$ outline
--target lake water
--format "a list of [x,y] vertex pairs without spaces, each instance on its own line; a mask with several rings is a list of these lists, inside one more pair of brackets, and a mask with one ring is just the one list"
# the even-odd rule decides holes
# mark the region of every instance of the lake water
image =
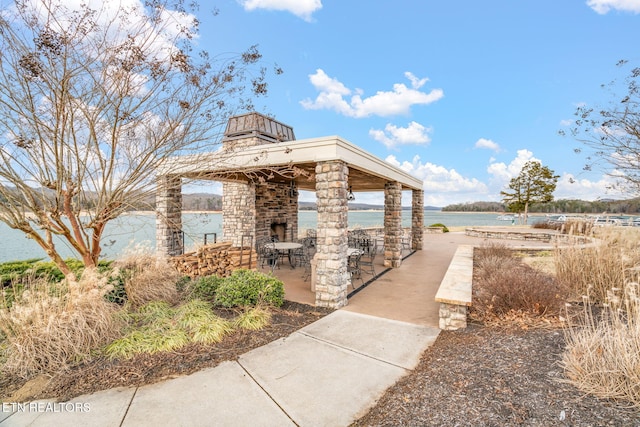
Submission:
[[[132,214],[121,216],[109,224],[104,233],[102,257],[106,259],[112,259],[136,246],[155,247],[155,215]],[[12,229],[0,222],[0,262],[38,258],[46,258],[45,252],[36,244],[22,233]],[[222,216],[218,213],[184,213],[183,218],[183,228],[185,232],[185,244],[187,248],[202,242],[204,233],[216,233],[220,238],[222,234]],[[441,223],[449,227],[460,226],[507,225],[511,222],[497,220],[497,213],[466,213],[431,211],[425,211],[425,218],[424,222],[426,226],[436,223]],[[383,211],[350,211],[349,216],[349,227],[374,227],[383,225]],[[318,214],[314,211],[299,211],[299,230],[315,228]],[[58,248],[64,257],[73,256],[72,252],[64,242],[59,241]],[[411,227],[411,211],[403,211],[403,227]]]

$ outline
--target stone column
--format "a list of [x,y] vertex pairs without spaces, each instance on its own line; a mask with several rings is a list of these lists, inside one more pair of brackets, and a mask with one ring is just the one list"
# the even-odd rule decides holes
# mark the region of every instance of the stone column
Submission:
[[400,182],[388,182],[385,184],[384,201],[384,231],[385,235],[384,242],[384,267],[399,268],[402,262],[402,236],[403,232],[402,227],[402,188]]
[[181,255],[184,251],[183,242],[182,221],[182,205],[181,178],[173,176],[160,176],[157,180],[156,203],[156,250],[158,254],[166,256],[172,256]]
[[252,241],[244,241],[245,245],[249,245],[255,242],[256,214],[256,193],[255,186],[249,183],[235,182],[224,182],[223,187],[222,212],[223,222],[222,226],[223,232],[222,241],[231,241],[233,246],[241,246],[242,242],[242,236],[252,236]]
[[422,250],[423,246],[424,220],[424,194],[423,190],[412,190],[412,234],[411,232],[412,239],[411,244],[412,250]]
[[347,191],[348,185],[348,167],[344,162],[338,161],[319,162],[316,167],[317,225],[317,251],[314,258],[315,266],[315,274],[316,306],[339,308],[347,304],[347,290],[350,280],[347,271],[347,255],[348,241],[347,237],[348,221]]

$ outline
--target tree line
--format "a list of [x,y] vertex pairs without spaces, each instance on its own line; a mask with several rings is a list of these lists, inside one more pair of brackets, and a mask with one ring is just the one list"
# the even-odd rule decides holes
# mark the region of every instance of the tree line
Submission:
[[[625,200],[603,200],[589,201],[574,199],[559,199],[544,203],[533,203],[528,211],[534,213],[546,213],[551,214],[568,213],[591,214],[613,213],[614,214],[636,214],[640,213],[640,198],[636,198]],[[507,207],[504,203],[480,201],[480,202],[453,204],[441,208],[443,212],[504,212],[508,211]]]

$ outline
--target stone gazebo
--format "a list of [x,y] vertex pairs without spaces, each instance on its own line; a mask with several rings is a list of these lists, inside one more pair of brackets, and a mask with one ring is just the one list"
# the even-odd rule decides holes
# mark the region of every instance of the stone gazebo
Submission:
[[158,177],[156,240],[158,251],[168,255],[182,254],[181,225],[181,178],[209,179],[223,182],[223,240],[232,242],[237,246],[266,236],[277,235],[282,240],[292,240],[298,237],[298,190],[315,191],[317,202],[317,248],[314,273],[316,305],[338,308],[347,304],[347,290],[350,280],[347,270],[348,193],[384,191],[384,266],[398,269],[402,262],[402,190],[412,190],[412,250],[421,250],[423,238],[423,198],[422,181],[372,155],[338,136],[296,140],[292,128],[258,113],[250,113],[230,118],[219,151],[198,156],[177,157],[166,171]]

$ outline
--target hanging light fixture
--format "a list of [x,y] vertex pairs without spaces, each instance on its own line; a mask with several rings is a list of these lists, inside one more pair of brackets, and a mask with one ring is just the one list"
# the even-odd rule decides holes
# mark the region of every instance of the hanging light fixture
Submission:
[[351,201],[355,200],[355,196],[352,190],[352,186],[349,186],[349,191],[347,197],[347,201]]
[[294,198],[298,196],[298,191],[295,185],[295,183],[292,179],[290,186],[289,193],[290,198]]

